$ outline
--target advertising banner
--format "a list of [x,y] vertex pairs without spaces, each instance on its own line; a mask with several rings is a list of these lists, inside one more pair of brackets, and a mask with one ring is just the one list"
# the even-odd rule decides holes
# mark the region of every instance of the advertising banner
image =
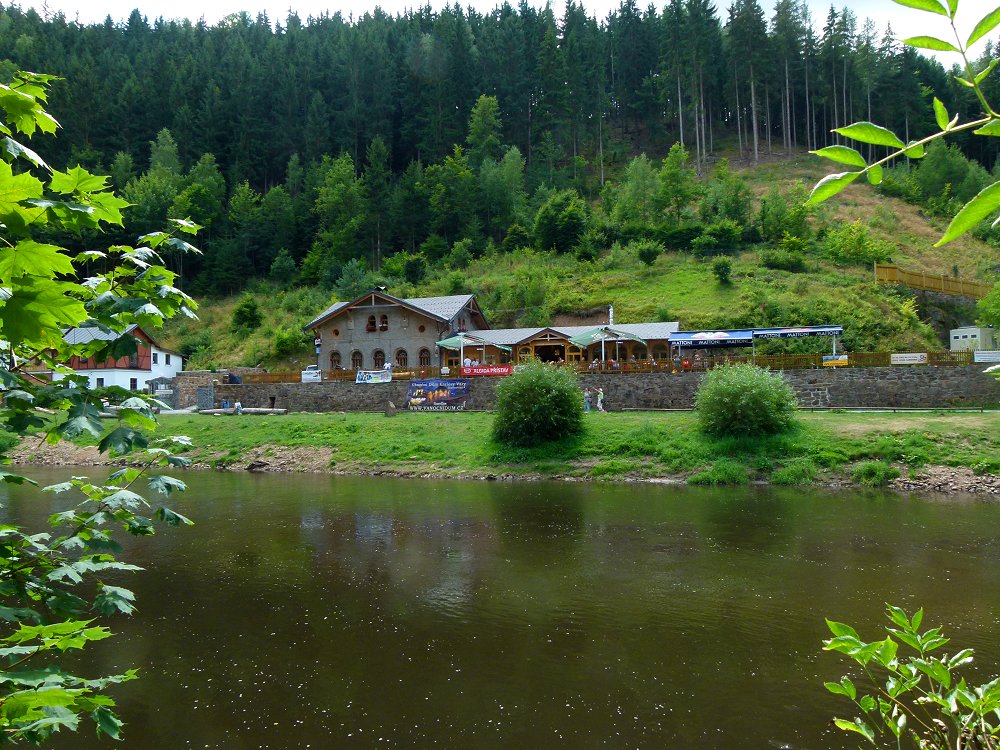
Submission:
[[513,365],[480,365],[482,366],[461,367],[461,375],[464,377],[491,377],[512,375],[513,371]]
[[469,380],[433,380],[414,380],[409,382],[407,397],[407,405],[410,410],[421,411],[463,411],[469,394]]
[[890,355],[890,365],[907,365],[928,364],[929,358],[927,353],[895,353]]
[[356,384],[368,384],[387,383],[392,381],[392,371],[389,369],[370,371],[359,370],[356,374]]
[[972,360],[976,363],[1000,363],[1000,351],[980,350],[976,350],[973,354],[974,359]]
[[823,357],[823,366],[827,367],[849,366],[849,355],[827,355]]

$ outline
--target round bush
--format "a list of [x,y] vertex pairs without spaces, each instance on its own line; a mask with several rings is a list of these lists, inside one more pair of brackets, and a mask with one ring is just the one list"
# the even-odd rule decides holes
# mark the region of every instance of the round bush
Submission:
[[536,361],[519,368],[515,374],[500,381],[496,389],[496,411],[493,426],[493,436],[496,441],[510,446],[529,447],[579,434],[583,427],[583,398],[575,372]]
[[797,407],[794,392],[779,374],[747,364],[736,364],[712,369],[705,377],[696,395],[696,410],[699,423],[705,432],[718,436],[748,436],[773,434],[788,430],[794,423],[794,413]]

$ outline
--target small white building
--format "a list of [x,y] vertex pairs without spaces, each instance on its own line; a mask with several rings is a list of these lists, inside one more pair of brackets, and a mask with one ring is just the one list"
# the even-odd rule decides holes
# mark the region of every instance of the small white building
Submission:
[[[92,388],[117,386],[131,391],[148,390],[148,381],[158,378],[172,378],[183,369],[183,358],[180,353],[163,347],[137,325],[132,325],[125,332],[137,340],[137,352],[131,356],[97,361],[93,357],[86,359],[74,356],[67,364],[79,374],[88,376]],[[113,341],[118,336],[93,327],[82,327],[69,330],[63,336],[69,344],[85,344],[95,341]]]
[[949,335],[950,351],[978,350],[997,350],[996,331],[991,327],[962,327],[951,330]]

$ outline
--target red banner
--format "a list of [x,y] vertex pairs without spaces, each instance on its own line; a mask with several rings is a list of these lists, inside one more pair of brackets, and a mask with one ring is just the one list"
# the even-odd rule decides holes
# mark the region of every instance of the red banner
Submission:
[[461,377],[490,376],[507,376],[513,373],[513,365],[483,365],[485,366],[461,367]]

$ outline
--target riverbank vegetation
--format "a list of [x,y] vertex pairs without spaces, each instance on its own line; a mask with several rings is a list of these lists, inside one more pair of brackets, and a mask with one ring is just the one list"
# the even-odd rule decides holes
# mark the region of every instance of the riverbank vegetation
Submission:
[[1000,473],[1000,413],[801,413],[797,427],[783,434],[757,438],[712,438],[699,431],[694,413],[592,413],[586,416],[582,434],[536,448],[502,447],[491,438],[492,415],[485,413],[432,414],[403,412],[394,417],[364,413],[226,417],[194,416],[163,416],[161,429],[168,435],[190,435],[195,446],[185,454],[199,465],[242,468],[257,460],[262,468],[412,475],[459,476],[561,477],[611,480],[667,478],[699,484],[744,483],[757,480],[789,485],[864,483],[868,477],[892,478],[892,472],[861,469],[857,481],[851,475],[863,462],[878,462],[913,477],[929,466],[961,467],[979,474]]

